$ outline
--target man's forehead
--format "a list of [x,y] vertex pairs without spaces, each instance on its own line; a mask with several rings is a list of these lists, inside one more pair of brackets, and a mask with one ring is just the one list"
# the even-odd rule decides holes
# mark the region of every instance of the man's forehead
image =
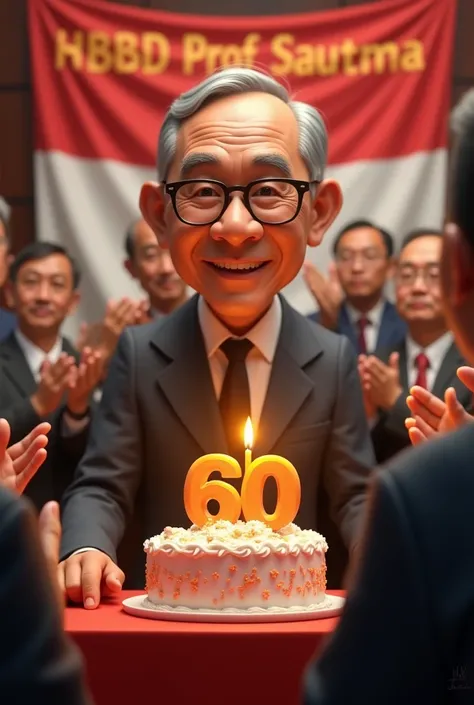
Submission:
[[21,272],[33,272],[53,274],[63,274],[66,272],[72,272],[72,267],[68,258],[64,255],[57,253],[58,254],[53,254],[43,258],[30,260],[23,264],[20,269]]
[[441,237],[435,236],[428,236],[424,237],[421,237],[408,244],[402,251],[399,258],[400,263],[413,262],[439,262],[441,258],[442,241]]

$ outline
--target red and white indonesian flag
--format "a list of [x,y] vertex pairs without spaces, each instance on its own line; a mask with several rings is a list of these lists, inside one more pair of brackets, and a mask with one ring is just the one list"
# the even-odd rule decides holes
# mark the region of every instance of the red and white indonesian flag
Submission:
[[[161,121],[171,101],[217,68],[234,63],[262,67],[285,83],[296,97],[319,108],[326,120],[330,137],[329,165],[325,175],[340,180],[344,195],[344,208],[322,246],[307,255],[325,269],[330,259],[333,233],[351,218],[371,218],[400,238],[411,227],[440,227],[444,211],[452,53],[456,4],[453,0],[391,0],[332,11],[268,17],[219,17],[180,15],[88,0],[30,0],[29,11],[34,86],[36,203],[39,238],[59,241],[67,246],[83,265],[83,303],[77,319],[98,320],[107,298],[139,293],[122,266],[124,230],[138,212],[138,196],[143,181],[157,178],[155,166],[157,137]],[[285,291],[290,301],[304,313],[315,307],[299,277]]]

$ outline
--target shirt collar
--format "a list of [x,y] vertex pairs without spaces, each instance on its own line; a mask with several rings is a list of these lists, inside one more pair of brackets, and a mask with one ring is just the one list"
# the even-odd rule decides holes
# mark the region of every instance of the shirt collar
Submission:
[[[267,362],[272,363],[275,353],[281,328],[282,310],[280,299],[276,295],[271,305],[266,313],[244,337],[250,340]],[[210,360],[224,341],[234,336],[214,314],[201,295],[198,301],[198,314],[200,326],[203,334],[207,355]]]
[[435,341],[425,348],[423,348],[412,339],[410,335],[407,335],[406,341],[407,359],[409,360],[409,364],[412,365],[418,354],[422,352],[426,354],[432,366],[440,365],[453,341],[453,337],[452,332],[448,331]]
[[381,297],[375,306],[369,311],[364,314],[351,305],[347,300],[345,303],[346,309],[352,324],[356,324],[357,322],[363,315],[370,320],[371,325],[379,328],[386,303],[385,298]]
[[48,354],[29,340],[17,327],[14,332],[17,341],[26,359],[34,377],[39,376],[43,362],[46,358],[53,364],[57,361],[62,351],[62,340],[59,336]]

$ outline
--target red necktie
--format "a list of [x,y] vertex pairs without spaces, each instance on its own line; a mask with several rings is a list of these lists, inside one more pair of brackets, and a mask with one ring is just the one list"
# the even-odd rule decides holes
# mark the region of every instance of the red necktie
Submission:
[[357,320],[358,336],[358,344],[359,354],[367,354],[367,345],[365,335],[365,331],[368,325],[370,325],[370,320],[366,316],[362,316]]
[[420,386],[426,389],[428,388],[427,381],[427,370],[430,366],[429,360],[425,353],[422,352],[417,355],[415,359],[415,366],[418,370],[417,377],[414,384]]

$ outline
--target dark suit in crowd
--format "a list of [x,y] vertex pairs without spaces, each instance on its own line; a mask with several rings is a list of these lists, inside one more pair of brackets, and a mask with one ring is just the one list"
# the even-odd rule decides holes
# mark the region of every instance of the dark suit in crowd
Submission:
[[[184,505],[183,490],[187,472],[197,458],[208,453],[227,453],[227,444],[197,313],[197,295],[168,317],[144,326],[128,328],[122,335],[106,381],[102,401],[92,424],[88,447],[74,481],[64,497],[62,558],[83,547],[97,547],[117,562],[117,550],[122,541],[118,562],[128,577],[126,586],[142,588],[144,581],[143,540],[162,531],[166,525],[189,527]],[[300,510],[294,521],[302,527],[326,531],[317,508],[322,487],[327,494],[331,516],[348,548],[355,544],[365,503],[366,489],[374,458],[362,401],[356,358],[348,341],[308,321],[282,300],[282,325],[253,455],[279,454],[290,460],[298,470],[302,486]],[[267,510],[275,501],[274,484],[269,482],[264,493]],[[122,542],[126,527],[130,531]]]
[[[385,303],[377,338],[375,350],[370,352],[377,352],[386,349],[393,349],[403,340],[406,334],[407,330],[405,322],[400,318],[393,303],[386,301]],[[358,355],[364,351],[359,350],[358,337],[358,333],[352,322],[346,306],[343,304],[340,310],[337,327],[335,332],[344,335],[350,340]],[[319,322],[319,311],[309,316],[310,320]]]
[[[41,419],[37,414],[29,399],[36,390],[37,385],[23,352],[13,333],[0,344],[0,417],[6,418],[11,428],[11,444],[19,441],[31,431],[41,421],[49,421],[52,427],[49,436],[47,459],[24,492],[39,510],[46,501],[53,500],[59,501],[71,481],[76,467],[85,450],[88,432],[88,427],[76,434],[63,433],[62,427],[64,405],[48,417]],[[79,359],[78,353],[67,339],[63,337],[63,351]]]
[[14,330],[17,324],[17,320],[14,313],[4,308],[0,307],[0,342],[7,338]]
[[361,543],[361,557],[341,620],[336,631],[316,661],[309,668],[306,675],[304,705],[468,705],[474,701],[474,426],[468,425],[459,431],[403,453],[392,460],[386,469],[376,474],[369,508],[367,536]]
[[[405,340],[401,345],[385,353],[380,354],[379,358],[387,364],[391,353],[399,352],[399,362],[400,384],[403,388],[402,393],[393,407],[388,411],[380,411],[378,421],[372,430],[372,439],[378,464],[384,462],[411,444],[405,424],[405,420],[411,413],[406,403],[406,399],[409,393],[409,379],[407,365],[407,354]],[[444,357],[431,390],[434,395],[442,399],[447,388],[451,386],[455,388],[458,399],[466,409],[470,409],[472,405],[472,395],[457,377],[456,372],[459,367],[466,364],[457,347],[453,341]]]
[[42,548],[39,542],[35,516],[28,503],[0,487],[0,620],[0,702],[5,705],[91,705],[84,686],[82,661],[78,651],[64,634],[58,608],[42,555]]

